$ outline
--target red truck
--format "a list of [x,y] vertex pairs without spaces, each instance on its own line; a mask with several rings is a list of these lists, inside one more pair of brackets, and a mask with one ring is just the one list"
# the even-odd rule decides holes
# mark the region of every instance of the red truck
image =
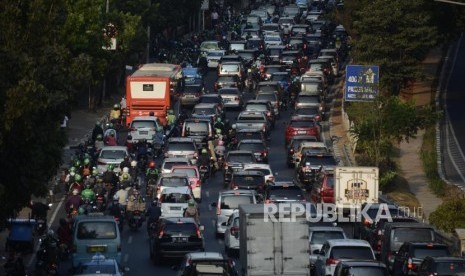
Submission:
[[165,126],[167,112],[171,107],[171,96],[174,92],[178,84],[182,77],[182,71],[180,65],[159,63],[152,63],[143,65],[131,75],[127,77],[126,86],[126,107],[125,111],[126,121],[126,125],[129,126],[134,118],[138,116],[149,116],[152,111],[160,122]]

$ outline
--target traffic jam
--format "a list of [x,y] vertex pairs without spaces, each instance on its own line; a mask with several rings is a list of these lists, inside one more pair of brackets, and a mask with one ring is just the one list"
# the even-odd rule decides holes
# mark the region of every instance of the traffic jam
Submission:
[[348,167],[334,154],[329,129],[332,100],[341,93],[345,66],[350,58],[350,38],[343,26],[331,21],[329,14],[340,6],[333,2],[298,0],[257,4],[239,15],[223,15],[211,32],[202,32],[169,48],[158,47],[154,63],[143,64],[126,78],[126,95],[120,104],[116,104],[106,119],[97,122],[87,143],[78,147],[64,179],[64,215],[55,231],[44,231],[34,262],[37,275],[243,275],[462,275],[465,271],[465,259],[458,257],[449,246],[440,241],[434,227],[419,221],[394,204],[387,204],[379,200],[379,170],[374,167]]

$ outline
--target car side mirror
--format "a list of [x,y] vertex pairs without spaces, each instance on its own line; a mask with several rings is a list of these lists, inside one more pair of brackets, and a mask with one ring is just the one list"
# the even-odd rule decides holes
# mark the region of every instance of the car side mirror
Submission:
[[318,249],[315,250],[311,253],[318,255],[320,254],[320,250]]
[[217,205],[218,207],[217,202],[213,202],[209,205],[212,207],[217,207]]
[[223,222],[222,224],[221,222],[221,226],[228,226],[227,222]]

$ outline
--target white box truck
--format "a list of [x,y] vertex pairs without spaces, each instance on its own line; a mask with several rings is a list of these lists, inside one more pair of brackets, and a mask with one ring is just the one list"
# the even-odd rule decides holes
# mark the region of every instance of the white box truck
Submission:
[[239,206],[240,252],[240,260],[242,267],[242,275],[247,276],[263,276],[286,275],[301,276],[310,275],[309,246],[308,239],[309,231],[305,213],[301,216],[296,217],[295,222],[282,222],[269,220],[265,220],[266,204],[248,204]]
[[348,209],[355,207],[359,207],[364,203],[378,203],[379,189],[379,169],[375,167],[335,167],[335,173],[334,196],[334,201],[338,208]]

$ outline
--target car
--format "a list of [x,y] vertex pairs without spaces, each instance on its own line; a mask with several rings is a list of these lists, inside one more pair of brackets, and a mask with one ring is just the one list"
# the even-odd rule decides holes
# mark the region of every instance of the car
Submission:
[[[221,57],[220,62],[219,60],[220,65],[225,63],[232,62],[234,63],[237,62],[242,64],[243,61],[241,56],[240,56],[236,54],[229,54]],[[221,74],[221,72],[219,69],[218,74]]]
[[182,187],[188,187],[190,190],[190,184],[189,179],[187,175],[183,173],[163,173],[158,177],[156,186],[157,190],[157,198],[161,198],[160,197],[162,193],[165,188]]
[[241,79],[236,75],[233,75],[229,76],[219,76],[214,85],[215,92],[222,88],[226,88],[230,87],[237,88],[241,91],[242,91],[243,87]]
[[268,34],[275,34],[280,32],[280,28],[278,24],[276,23],[265,23],[267,24],[263,24],[261,28],[262,31],[265,36]]
[[276,72],[272,73],[270,80],[270,81],[274,81],[278,82],[280,86],[282,91],[284,91],[284,93],[287,93],[289,89],[291,82],[292,82],[291,77],[289,72],[285,71],[283,72]]
[[224,102],[224,107],[237,108],[242,108],[243,104],[244,104],[243,100],[242,93],[237,87],[233,87],[229,88],[222,88],[218,90],[218,94],[223,98]]
[[289,168],[291,168],[295,167],[295,163],[294,154],[296,150],[297,150],[301,143],[306,142],[314,142],[318,141],[317,137],[309,135],[296,135],[291,138],[291,139],[288,145],[287,146],[287,164]]
[[194,253],[190,253],[186,254],[184,258],[181,262],[180,269],[179,267],[177,276],[209,275],[238,276],[240,275],[233,260],[228,258],[217,252],[198,252]]
[[320,180],[315,183],[312,188],[311,193],[311,198],[313,202],[318,203],[334,203],[334,181],[335,183],[334,174],[334,170],[326,169],[320,173]]
[[247,68],[251,67],[252,64],[258,56],[258,52],[257,50],[249,49],[244,49],[246,50],[241,50],[237,51],[237,55],[239,55],[242,59],[245,66]]
[[301,12],[300,8],[297,5],[291,4],[284,6],[284,8],[282,11],[282,16],[284,17],[299,18],[301,13]]
[[143,140],[147,141],[148,143],[152,143],[153,137],[157,131],[161,126],[159,125],[158,120],[155,116],[140,116],[138,117],[134,117],[129,127],[129,135],[131,135],[133,143],[137,143],[138,141]]
[[273,45],[283,45],[283,42],[281,37],[279,33],[268,33],[264,35],[264,39],[263,39],[266,48]]
[[319,20],[324,16],[324,12],[321,10],[311,10],[313,11],[309,11],[307,14],[305,21],[310,23],[310,24],[315,21]]
[[279,64],[282,52],[283,51],[284,51],[286,47],[283,45],[271,45],[266,48],[266,55],[268,59],[271,64]]
[[309,95],[300,93],[296,98],[295,100],[294,107],[296,108],[305,107],[309,107],[314,106],[318,107],[321,112],[324,112],[325,108],[325,104],[321,96],[317,95]]
[[271,182],[266,185],[264,196],[265,203],[282,203],[299,202],[303,203],[306,202],[304,191],[299,187],[295,181],[274,181],[276,182]]
[[97,169],[99,173],[104,173],[107,169],[108,165],[114,165],[116,171],[119,171],[120,169],[119,165],[123,162],[125,157],[129,157],[130,156],[128,150],[126,146],[104,146],[100,151],[98,156],[97,163]]
[[239,51],[245,50],[246,48],[246,40],[242,40],[238,41],[230,41],[229,44],[229,52],[232,53],[237,53]]
[[322,84],[319,82],[304,80],[303,81],[301,77],[300,86],[300,95],[311,95],[322,96],[326,96],[326,94]]
[[119,263],[114,259],[110,258],[106,258],[102,253],[96,253],[91,259],[80,264],[72,275],[108,275],[121,276],[125,274],[123,273],[129,271],[129,267],[121,267]]
[[299,163],[303,155],[308,154],[316,155],[321,154],[328,154],[330,153],[330,149],[328,148],[324,142],[302,142],[299,146],[294,152],[294,157],[293,155],[295,165]]
[[194,119],[209,119],[212,123],[216,121],[219,118],[224,119],[224,115],[221,109],[222,108],[219,108],[217,104],[212,104],[200,103],[196,105],[195,105],[192,111],[191,117]]
[[310,223],[309,230],[309,238],[310,258],[314,260],[316,259],[316,254],[322,247],[325,242],[329,240],[336,239],[347,239],[346,235],[343,228],[334,226],[315,226]]
[[217,202],[210,203],[212,207],[216,208],[216,221],[215,219],[216,230],[215,232],[217,237],[225,234],[226,228],[225,222],[227,222],[230,216],[233,214],[234,210],[238,209],[240,204],[257,204],[257,194],[255,190],[233,190],[231,191],[226,191],[220,192],[218,198]]
[[218,65],[218,76],[238,76],[240,80],[244,78],[245,76],[245,71],[243,67],[242,61],[237,62],[231,62],[227,61],[229,62],[223,62]]
[[293,17],[280,17],[278,21],[278,25],[279,25],[281,30],[283,33],[284,34],[290,34],[291,30],[293,25],[295,25],[295,21]]
[[209,51],[221,50],[220,44],[219,41],[203,41],[200,45],[200,51],[201,55],[206,56]]
[[293,136],[300,135],[309,135],[314,136],[320,139],[320,127],[316,121],[311,119],[302,118],[296,117],[291,117],[291,119],[287,126],[285,134],[285,142],[287,146]]
[[447,245],[438,243],[410,242],[405,242],[394,257],[394,261],[392,267],[393,275],[415,275],[421,263],[425,257],[450,257],[451,253]]
[[302,36],[303,37],[307,34],[311,32],[312,30],[311,26],[307,24],[295,24],[297,25],[293,25],[291,29],[290,35],[294,37],[298,36]]
[[273,182],[275,179],[275,177],[271,168],[269,164],[262,164],[256,163],[254,164],[245,164],[243,168],[243,171],[257,171],[263,173],[265,177],[265,182],[268,183]]
[[234,253],[238,254],[239,252],[240,247],[239,232],[239,210],[235,209],[225,224],[226,229],[224,235],[224,242],[225,252],[228,256],[232,256]]
[[164,154],[165,158],[170,157],[180,157],[187,158],[189,161],[198,157],[198,150],[194,139],[189,137],[170,137],[167,142],[164,150],[165,152]]
[[183,123],[181,133],[181,137],[185,137],[192,138],[195,142],[197,148],[202,148],[207,145],[208,140],[213,138],[214,132],[213,134],[212,119],[205,119],[191,118],[189,119],[185,119]]
[[276,114],[274,113],[274,109],[271,103],[272,102],[267,101],[257,100],[250,100],[245,104],[244,111],[259,112],[263,112],[270,123],[272,128],[273,127],[274,127],[276,119]]
[[367,241],[355,239],[332,239],[326,241],[323,245],[321,249],[313,252],[313,253],[318,254],[314,263],[315,271],[314,275],[333,275],[337,264],[341,260],[371,260],[376,261],[374,253]]
[[233,143],[237,145],[239,142],[240,141],[245,139],[258,140],[266,141],[267,139],[262,131],[257,129],[239,129],[241,130],[236,130],[236,133],[233,139],[233,141],[236,143]]
[[337,58],[337,57],[330,55],[321,55],[321,51],[325,50],[324,49],[320,51],[320,55],[317,59],[325,60],[326,61],[331,65],[332,73],[335,76],[339,76],[339,64]]
[[278,94],[278,91],[270,92],[272,91],[263,91],[265,92],[260,92],[256,95],[255,100],[269,101],[272,105],[274,110],[275,115],[279,118],[280,118],[280,108],[281,110],[280,102]]
[[189,179],[189,183],[194,197],[198,202],[201,202],[201,194],[202,196],[201,189],[202,185],[198,168],[196,165],[176,165],[178,166],[173,166],[171,169],[171,173],[178,173],[185,174],[187,175]]
[[323,72],[327,79],[328,83],[333,83],[335,78],[332,67],[328,60],[324,59],[312,59],[308,62],[309,68],[308,66],[307,72]]
[[331,154],[321,154],[315,155],[310,152],[310,154],[305,154],[301,159],[297,166],[296,170],[299,181],[303,184],[311,187],[318,179],[318,172],[323,169],[323,170],[334,169],[339,163],[337,159]]
[[158,203],[161,209],[161,218],[176,217],[183,217],[185,209],[188,208],[188,204],[189,200],[194,199],[191,188],[184,186],[179,187],[165,188],[160,194],[160,198]]
[[252,10],[249,15],[254,15],[260,17],[262,22],[266,22],[268,20],[269,16],[267,10],[263,9],[254,9],[256,10]]
[[422,262],[418,268],[417,275],[421,276],[440,275],[463,275],[465,272],[465,259],[462,257],[451,257],[441,256],[437,257],[427,256]]
[[334,276],[346,276],[359,275],[382,276],[388,276],[389,272],[384,264],[378,261],[360,260],[342,260],[336,265]]
[[322,86],[324,91],[328,91],[327,90],[328,85],[326,75],[321,71],[308,71],[301,75],[300,82],[307,82],[305,81],[312,82],[321,83]]
[[224,102],[221,96],[222,95],[214,94],[205,94],[199,97],[199,103],[212,103],[216,104],[219,108],[223,109],[224,107]]
[[307,107],[299,107],[294,110],[291,116],[301,118],[308,119],[306,118],[311,119],[319,123],[324,119],[324,111],[323,113],[319,106],[311,106]]
[[265,47],[265,45],[263,39],[259,37],[254,37],[247,39],[247,42],[246,49],[251,50],[259,51],[261,53],[264,51]]
[[217,68],[219,64],[219,59],[220,61],[221,57],[225,55],[225,51],[223,50],[209,50],[206,55],[207,63],[207,67],[211,69],[213,68],[215,69]]
[[236,130],[247,129],[254,129],[262,131],[264,133],[265,137],[269,137],[271,128],[271,125],[263,112],[257,112],[243,111],[238,114],[235,124],[236,126]]
[[265,184],[265,179],[264,174],[258,171],[238,171],[232,173],[231,180],[228,187],[232,190],[242,189],[247,190],[256,190],[259,194],[263,193],[264,188]]
[[[398,218],[402,217],[405,218],[409,218],[408,214],[406,213],[397,206],[393,204],[373,204],[366,205],[368,204],[362,204],[362,208],[366,210],[366,216],[362,217],[360,222],[355,224],[354,231],[356,236],[360,237],[362,239],[369,240],[368,235],[369,237],[374,228],[376,228],[377,224],[384,224],[384,218],[377,217],[380,209],[390,217],[393,218]],[[414,220],[415,223],[419,221]]]
[[298,50],[286,50],[282,52],[281,57],[280,63],[287,68],[289,68],[293,65],[294,61],[299,60],[303,55],[302,51]]
[[263,81],[268,81],[270,80],[273,73],[282,72],[286,71],[285,70],[285,68],[283,66],[279,65],[265,65],[261,71],[260,73],[262,82]]
[[278,96],[278,97],[281,101],[283,95],[283,91],[281,89],[280,83],[277,81],[262,81],[258,83],[256,88],[255,95],[256,95],[263,92],[277,92]]
[[259,15],[254,14],[250,13],[246,18],[246,21],[247,23],[256,24],[260,26],[263,24],[262,19]]
[[191,165],[191,163],[189,159],[181,157],[171,157],[169,158],[164,158],[161,166],[160,167],[160,172],[163,173],[170,173],[173,166],[181,165]]
[[200,252],[205,250],[205,245],[203,233],[204,227],[196,222],[194,218],[188,217],[180,217],[178,218],[160,218],[154,233],[150,237],[149,242],[150,254],[150,258],[155,264],[159,264],[166,258],[177,258],[175,259],[183,258],[187,253],[194,252]]
[[199,102],[199,100],[200,96],[204,93],[204,89],[203,84],[199,81],[201,80],[196,80],[196,83],[194,83],[186,84],[183,91],[180,91],[176,94],[182,106],[193,106]]
[[260,139],[247,139],[243,140],[240,140],[236,148],[237,150],[241,150],[250,151],[254,154],[257,161],[257,162],[264,163],[268,163],[268,148],[264,141]]
[[249,151],[245,151],[233,150],[235,151],[231,151],[227,152],[225,159],[224,168],[224,183],[228,185],[230,181],[233,173],[242,170],[245,164],[252,164],[257,162],[253,153],[253,152]]
[[[261,40],[262,34],[259,28],[248,28],[250,29],[245,29],[241,36],[241,38],[247,40],[248,43],[249,41],[250,40],[254,39],[257,40]],[[256,47],[250,47],[250,45],[251,44],[247,43],[247,49],[253,49]]]

